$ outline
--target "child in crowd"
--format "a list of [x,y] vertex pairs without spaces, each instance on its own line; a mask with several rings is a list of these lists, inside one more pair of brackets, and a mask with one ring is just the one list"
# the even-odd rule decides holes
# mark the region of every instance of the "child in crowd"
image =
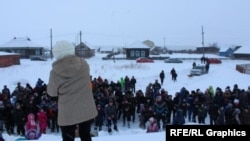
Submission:
[[145,132],[149,133],[154,132],[158,132],[159,131],[159,127],[158,126],[155,118],[151,117],[149,120],[149,125],[147,127],[147,131]]
[[36,123],[34,114],[32,113],[30,113],[27,118],[27,121],[25,125],[25,138],[28,140],[32,140],[39,139],[41,135],[40,130],[40,128],[38,124]]
[[42,106],[37,114],[37,118],[39,123],[40,130],[42,134],[46,134],[47,123],[48,117],[47,119],[47,114]]

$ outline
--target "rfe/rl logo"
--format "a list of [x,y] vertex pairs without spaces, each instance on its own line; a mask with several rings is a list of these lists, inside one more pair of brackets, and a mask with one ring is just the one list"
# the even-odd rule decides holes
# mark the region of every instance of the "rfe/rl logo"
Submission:
[[170,136],[205,136],[201,133],[200,129],[170,129]]

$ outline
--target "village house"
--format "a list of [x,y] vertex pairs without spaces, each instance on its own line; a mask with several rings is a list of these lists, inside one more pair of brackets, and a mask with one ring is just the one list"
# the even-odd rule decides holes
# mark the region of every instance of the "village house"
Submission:
[[12,53],[16,53],[20,54],[20,57],[23,58],[29,58],[33,56],[43,56],[45,51],[44,47],[41,45],[39,45],[31,41],[31,39],[27,37],[26,38],[20,37],[14,37],[14,38],[7,42],[1,45],[0,46],[0,51],[5,52]]

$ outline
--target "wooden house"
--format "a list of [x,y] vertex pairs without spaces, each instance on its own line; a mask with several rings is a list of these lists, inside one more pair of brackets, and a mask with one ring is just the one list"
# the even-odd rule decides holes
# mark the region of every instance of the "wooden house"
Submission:
[[19,56],[22,58],[30,58],[32,56],[43,56],[45,50],[43,46],[41,45],[39,45],[31,41],[31,39],[27,37],[28,38],[20,38],[14,37],[13,39],[1,45],[0,46],[0,51],[5,52],[13,53],[17,53],[21,55]]
[[80,57],[87,58],[94,56],[95,56],[95,49],[92,49],[84,43],[82,42],[76,46],[75,49],[75,54]]
[[128,59],[135,59],[141,57],[149,57],[150,53],[150,47],[149,47],[142,42],[138,41],[135,42],[126,47],[124,47],[125,52],[127,60]]
[[250,48],[245,46],[243,46],[239,48],[233,53],[233,58],[238,59],[243,59],[250,60]]

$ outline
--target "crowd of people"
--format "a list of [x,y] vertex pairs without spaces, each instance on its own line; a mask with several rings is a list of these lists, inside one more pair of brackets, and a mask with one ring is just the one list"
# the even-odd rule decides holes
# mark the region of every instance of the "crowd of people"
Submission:
[[9,135],[13,135],[13,134],[17,135],[24,136],[28,139],[36,139],[47,132],[47,128],[50,126],[51,132],[59,132],[59,128],[57,125],[57,105],[56,100],[48,96],[46,92],[46,84],[39,77],[36,84],[33,88],[29,83],[22,85],[19,81],[16,87],[12,92],[7,85],[4,85],[2,90],[0,93],[0,132],[6,131]]
[[[209,86],[206,90],[203,91],[199,89],[193,90],[188,90],[184,87],[183,87],[173,95],[168,94],[168,91],[162,88],[161,82],[156,81],[148,84],[145,90],[136,90],[136,79],[133,75],[130,79],[128,76],[123,77],[115,82],[106,80],[100,76],[91,78],[91,85],[95,102],[97,108],[98,114],[92,121],[93,130],[99,131],[104,130],[109,132],[113,132],[113,130],[119,130],[118,122],[121,122],[123,126],[130,128],[131,124],[136,124],[135,120],[139,120],[139,127],[146,130],[148,132],[156,132],[165,129],[168,124],[182,125],[186,122],[195,122],[200,124],[219,125],[250,125],[250,86],[246,89],[240,89],[236,83],[231,89],[230,86],[223,88]],[[46,83],[39,78],[35,86],[33,87],[27,83],[24,87],[19,81],[16,88],[12,91],[5,85],[0,94],[0,132],[6,131],[10,135],[15,134],[23,136],[27,135],[29,129],[25,126],[27,122],[32,123],[32,118],[31,114],[34,116],[33,125],[37,125],[39,133],[34,132],[32,135],[38,137],[42,134],[46,134],[48,129],[52,132],[59,132],[59,127],[57,124],[57,98],[48,96],[46,89]],[[209,123],[206,123],[206,118],[209,118]],[[33,127],[31,131],[35,131]]]
[[[124,126],[130,127],[130,123],[134,122],[135,116],[139,116],[139,126],[144,129],[147,129],[147,126],[155,124],[147,124],[151,121],[150,123],[157,123],[157,130],[163,130],[170,124],[182,125],[186,122],[194,122],[199,124],[220,125],[235,125],[250,124],[250,115],[249,111],[250,105],[250,85],[247,90],[239,88],[236,83],[231,89],[229,85],[225,88],[207,86],[209,87],[203,91],[198,88],[195,90],[188,90],[184,87],[175,93],[175,95],[168,94],[168,91],[162,88],[162,80],[149,83],[145,90],[146,91],[141,90],[133,91],[136,83],[134,76],[130,79],[127,75],[116,83],[112,81],[109,83],[107,79],[103,79],[99,76],[98,78],[94,78],[92,82],[92,87],[94,96],[99,109],[98,119],[95,119],[96,123],[96,129],[102,130],[103,125],[108,125],[108,131],[111,131],[111,123],[113,123],[114,129],[117,130],[117,120],[121,120]],[[208,124],[205,119],[210,119]],[[133,84],[131,81],[133,77]],[[119,82],[125,83],[123,85]],[[111,104],[113,108],[110,108]],[[112,113],[110,115],[106,113]],[[153,117],[156,120],[152,120]],[[161,79],[161,75],[162,71],[160,74]]]

